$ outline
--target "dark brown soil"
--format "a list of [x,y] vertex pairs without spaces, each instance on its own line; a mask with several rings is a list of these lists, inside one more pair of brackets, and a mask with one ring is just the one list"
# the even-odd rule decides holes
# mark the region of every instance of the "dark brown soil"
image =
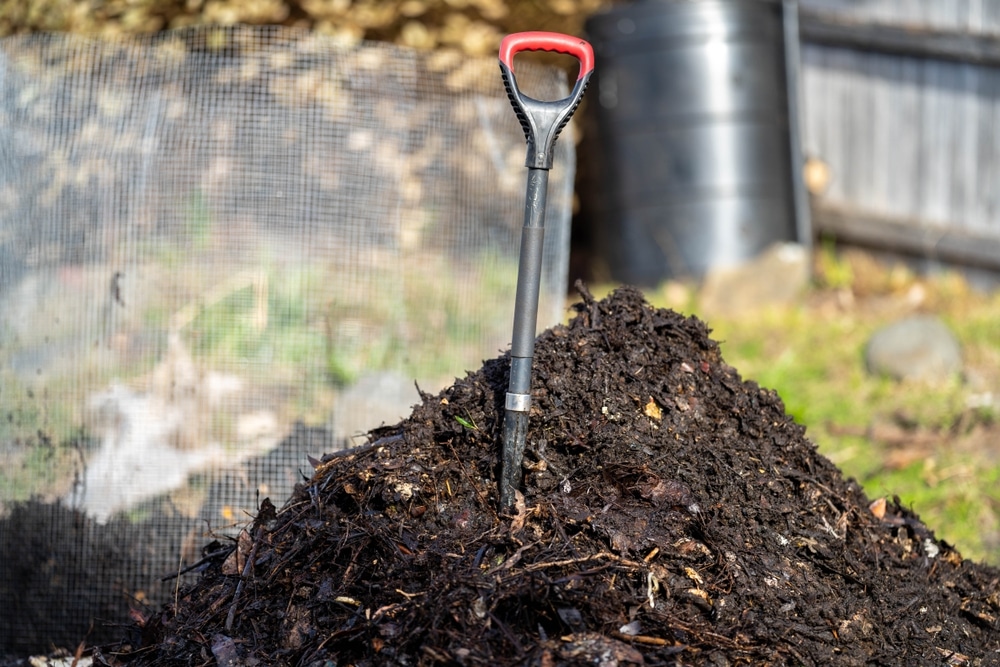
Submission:
[[349,453],[328,454],[309,482],[300,487],[276,515],[266,506],[229,562],[215,564],[177,603],[144,620],[125,649],[105,649],[99,657],[109,664],[246,665],[785,665],[1000,664],[1000,571],[965,560],[897,502],[874,503],[806,440],[803,429],[786,415],[779,396],[739,377],[722,359],[703,322],[648,306],[638,291],[623,288],[599,303],[586,296],[571,324],[549,330],[538,338],[523,503],[515,516],[498,515],[495,484],[508,359],[495,359],[436,396],[426,395],[406,422],[372,433],[372,443]]

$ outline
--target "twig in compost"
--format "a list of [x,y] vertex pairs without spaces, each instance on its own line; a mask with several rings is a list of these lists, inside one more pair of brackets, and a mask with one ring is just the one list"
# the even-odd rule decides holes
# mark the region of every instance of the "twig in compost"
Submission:
[[498,618],[492,611],[488,611],[487,613],[492,622],[499,628],[508,641],[514,648],[519,656],[524,655],[524,649],[523,647],[509,627]]
[[448,441],[448,446],[450,451],[459,465],[463,474],[467,479],[475,491],[478,498],[483,506],[489,510],[496,521],[499,521],[499,516],[494,508],[488,501],[487,494],[479,485],[466,468],[461,458],[452,443]]
[[[534,572],[551,568],[573,565],[595,560],[609,560],[619,564],[633,569],[640,570],[646,569],[644,565],[621,557],[611,553],[602,551],[598,553],[583,557],[537,563],[533,563],[525,566],[521,571],[524,572]],[[502,569],[509,569],[505,562],[492,570],[489,574],[493,574]]]
[[233,600],[226,618],[225,625],[226,632],[230,632],[234,621],[237,607],[242,591],[255,559],[258,547],[262,540],[263,532],[263,526],[258,526],[255,532],[254,541],[233,596]]
[[159,579],[162,583],[179,577],[197,569],[206,564],[224,560],[235,550],[236,546],[226,546],[208,553],[201,559],[189,566],[167,575]]
[[339,450],[334,452],[325,454],[323,460],[317,461],[310,457],[311,463],[312,461],[317,474],[321,472],[334,460],[363,453],[376,448],[404,440],[404,435],[400,433],[394,435],[383,437],[379,439],[361,446]]
[[563,541],[569,548],[574,557],[578,557],[578,551],[568,536],[555,510],[554,506],[550,502],[549,506],[551,519],[556,530],[559,534]]
[[174,614],[176,615],[179,604],[180,575],[188,570],[180,570],[183,560],[183,549],[180,549],[178,556],[178,572],[176,580],[174,584]]
[[[610,563],[606,563],[599,566],[585,570],[578,571],[557,579],[551,580],[552,585],[559,585],[573,580],[595,575],[605,571],[613,565]],[[614,587],[611,585],[609,590]],[[614,574],[612,578],[614,580]]]
[[635,643],[653,646],[665,646],[672,645],[672,642],[662,638],[658,637],[639,635],[630,635],[619,632],[610,632],[611,636],[619,640],[631,643]]

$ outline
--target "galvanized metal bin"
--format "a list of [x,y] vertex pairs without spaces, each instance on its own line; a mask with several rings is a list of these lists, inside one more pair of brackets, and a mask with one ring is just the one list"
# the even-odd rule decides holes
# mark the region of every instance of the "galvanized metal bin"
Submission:
[[592,234],[615,280],[649,286],[671,277],[701,277],[709,269],[748,260],[773,242],[806,237],[796,227],[806,229],[804,192],[797,192],[800,173],[795,94],[789,95],[789,58],[785,36],[789,10],[784,3],[761,0],[642,0],[592,17],[585,26],[596,52],[596,94],[591,97],[600,137],[600,194]]

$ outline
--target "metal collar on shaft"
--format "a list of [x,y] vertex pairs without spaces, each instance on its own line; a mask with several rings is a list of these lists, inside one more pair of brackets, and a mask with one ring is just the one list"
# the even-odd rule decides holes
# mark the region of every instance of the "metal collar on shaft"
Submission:
[[530,394],[512,393],[507,391],[506,396],[505,409],[510,411],[527,412],[530,410],[531,402],[531,398]]

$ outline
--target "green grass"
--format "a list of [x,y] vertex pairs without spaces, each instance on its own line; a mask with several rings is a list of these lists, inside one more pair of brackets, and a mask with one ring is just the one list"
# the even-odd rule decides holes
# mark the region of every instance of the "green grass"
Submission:
[[967,390],[958,380],[948,380],[938,385],[919,385],[905,386],[887,377],[872,377],[865,369],[863,355],[866,342],[878,327],[890,321],[882,318],[860,319],[848,314],[825,320],[805,306],[799,306],[766,313],[759,317],[746,320],[713,319],[714,337],[721,342],[724,355],[744,376],[779,391],[790,415],[802,424],[819,426],[828,422],[844,424],[866,424],[889,411],[904,411],[922,426],[931,427],[942,424],[963,409]]
[[[204,284],[225,284],[226,277],[202,277],[193,285],[180,285],[175,291],[192,293],[191,306],[185,318],[171,317],[196,359],[212,368],[239,373],[251,367],[265,369],[264,378],[297,387],[296,410],[317,402],[323,403],[330,390],[347,386],[369,371],[392,370],[436,385],[478,367],[485,355],[484,341],[495,341],[498,349],[508,337],[517,269],[515,262],[488,255],[477,256],[463,265],[429,254],[402,263],[397,257],[375,258],[357,274],[345,274],[345,267],[314,264],[288,270],[273,263],[256,277],[230,281],[230,289],[205,289]],[[151,322],[164,320],[162,307],[151,313]],[[211,291],[211,299],[199,296]]]
[[60,442],[46,436],[44,430],[38,429],[32,434],[22,436],[12,441],[6,440],[0,455],[0,503],[13,500],[24,500],[38,494],[40,490],[66,487],[65,481],[72,478],[73,474],[79,470],[80,451],[76,448],[85,446],[84,440],[86,436],[77,428],[76,432]]

